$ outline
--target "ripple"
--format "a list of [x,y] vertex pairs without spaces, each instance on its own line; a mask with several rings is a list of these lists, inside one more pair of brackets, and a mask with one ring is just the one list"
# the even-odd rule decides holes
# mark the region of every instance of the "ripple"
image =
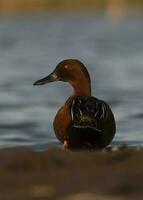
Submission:
[[4,129],[8,130],[11,129],[9,130],[16,129],[16,130],[19,129],[23,130],[23,131],[34,127],[34,128],[38,126],[39,125],[33,122],[22,122],[24,123],[10,124],[0,124],[0,129]]
[[3,21],[1,18],[0,25],[1,32],[0,35],[0,87],[1,91],[0,102],[0,148],[4,147],[22,145],[32,146],[36,149],[42,147],[59,145],[53,131],[52,123],[56,113],[59,108],[71,94],[71,89],[67,83],[52,83],[43,87],[33,87],[33,82],[44,75],[48,75],[60,60],[71,57],[79,59],[85,63],[90,73],[92,82],[93,95],[108,102],[112,106],[117,124],[117,133],[112,145],[119,145],[125,144],[130,145],[136,145],[143,144],[142,124],[143,114],[142,110],[143,106],[143,92],[142,88],[143,82],[143,27],[143,18],[136,20],[131,17],[116,24],[108,23],[102,16],[86,15],[80,16],[70,16],[66,18],[61,16],[53,17],[36,17],[36,20],[27,18],[9,20]]

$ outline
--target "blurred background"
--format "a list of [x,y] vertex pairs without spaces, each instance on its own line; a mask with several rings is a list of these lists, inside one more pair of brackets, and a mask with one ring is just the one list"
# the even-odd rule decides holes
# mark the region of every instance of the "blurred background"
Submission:
[[112,145],[132,145],[134,146],[143,144],[143,122],[142,124],[143,116],[143,51],[143,0],[0,0],[0,105],[0,148],[3,148],[22,145],[38,149],[61,146],[54,134],[52,123],[55,115],[59,108],[71,94],[72,90],[67,83],[53,83],[40,87],[33,87],[33,82],[49,74],[61,60],[69,58],[75,58],[81,60],[87,67],[91,75],[93,95],[106,101],[110,104],[115,115],[117,126],[117,132]]

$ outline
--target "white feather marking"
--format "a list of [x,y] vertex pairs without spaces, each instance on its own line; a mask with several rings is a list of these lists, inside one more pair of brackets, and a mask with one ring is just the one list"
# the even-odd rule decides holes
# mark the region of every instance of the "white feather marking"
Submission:
[[101,120],[101,118],[104,119],[105,113],[105,108],[102,104],[102,114],[100,118]]
[[96,119],[98,112],[98,111],[97,111],[94,116]]
[[81,110],[79,109],[80,114],[82,117],[83,114]]
[[102,132],[102,130],[95,128],[97,127],[89,126],[84,126],[78,125],[74,125],[75,128],[83,128],[81,129],[86,128],[90,128],[95,130],[99,132]]
[[73,109],[75,101],[75,98],[72,103],[71,109],[71,113],[72,121],[74,119],[73,114]]

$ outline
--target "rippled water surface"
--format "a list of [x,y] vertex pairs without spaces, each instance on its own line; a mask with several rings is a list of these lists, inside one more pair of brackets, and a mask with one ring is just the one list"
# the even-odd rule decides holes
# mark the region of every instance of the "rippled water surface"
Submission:
[[112,144],[116,145],[121,144],[134,145],[143,144],[143,63],[143,18],[131,17],[117,23],[105,20],[102,16],[79,15],[81,16],[56,16],[58,17],[49,16],[6,19],[0,19],[0,89],[1,93],[0,98],[0,148],[21,145],[37,148],[56,146],[61,146],[54,134],[52,123],[57,110],[64,102],[72,92],[71,87],[65,83],[53,83],[40,87],[32,87],[34,81],[47,75],[51,72],[57,63],[63,59],[70,58],[76,58],[81,60],[87,67],[91,75],[93,94],[94,95],[108,102],[112,108],[117,122],[117,133]]

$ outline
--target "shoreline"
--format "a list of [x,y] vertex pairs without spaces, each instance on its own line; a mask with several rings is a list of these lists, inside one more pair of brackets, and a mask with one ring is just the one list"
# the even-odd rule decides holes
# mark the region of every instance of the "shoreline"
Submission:
[[0,150],[0,159],[1,163],[0,168],[0,195],[3,200],[13,200],[22,199],[27,200],[36,199],[40,200],[51,199],[61,199],[68,200],[72,199],[87,200],[91,200],[96,198],[100,200],[117,199],[143,199],[143,147],[135,148],[123,148],[111,150],[91,151],[72,151],[54,148],[39,152],[20,147],[16,147],[14,148]]
[[133,1],[127,0],[94,0],[96,1],[90,0],[79,0],[75,2],[71,0],[67,1],[63,0],[40,0],[42,1],[36,0],[28,0],[30,1],[24,0],[15,0],[11,1],[7,0],[1,0],[0,3],[0,15],[7,15],[5,16],[14,15],[19,15],[24,14],[22,15],[32,14],[56,12],[57,13],[66,13],[95,12],[104,12],[107,17],[110,16],[114,16],[116,17],[124,15],[124,16],[128,13],[133,11],[138,12],[142,12],[143,8],[143,2],[140,0],[131,0]]

